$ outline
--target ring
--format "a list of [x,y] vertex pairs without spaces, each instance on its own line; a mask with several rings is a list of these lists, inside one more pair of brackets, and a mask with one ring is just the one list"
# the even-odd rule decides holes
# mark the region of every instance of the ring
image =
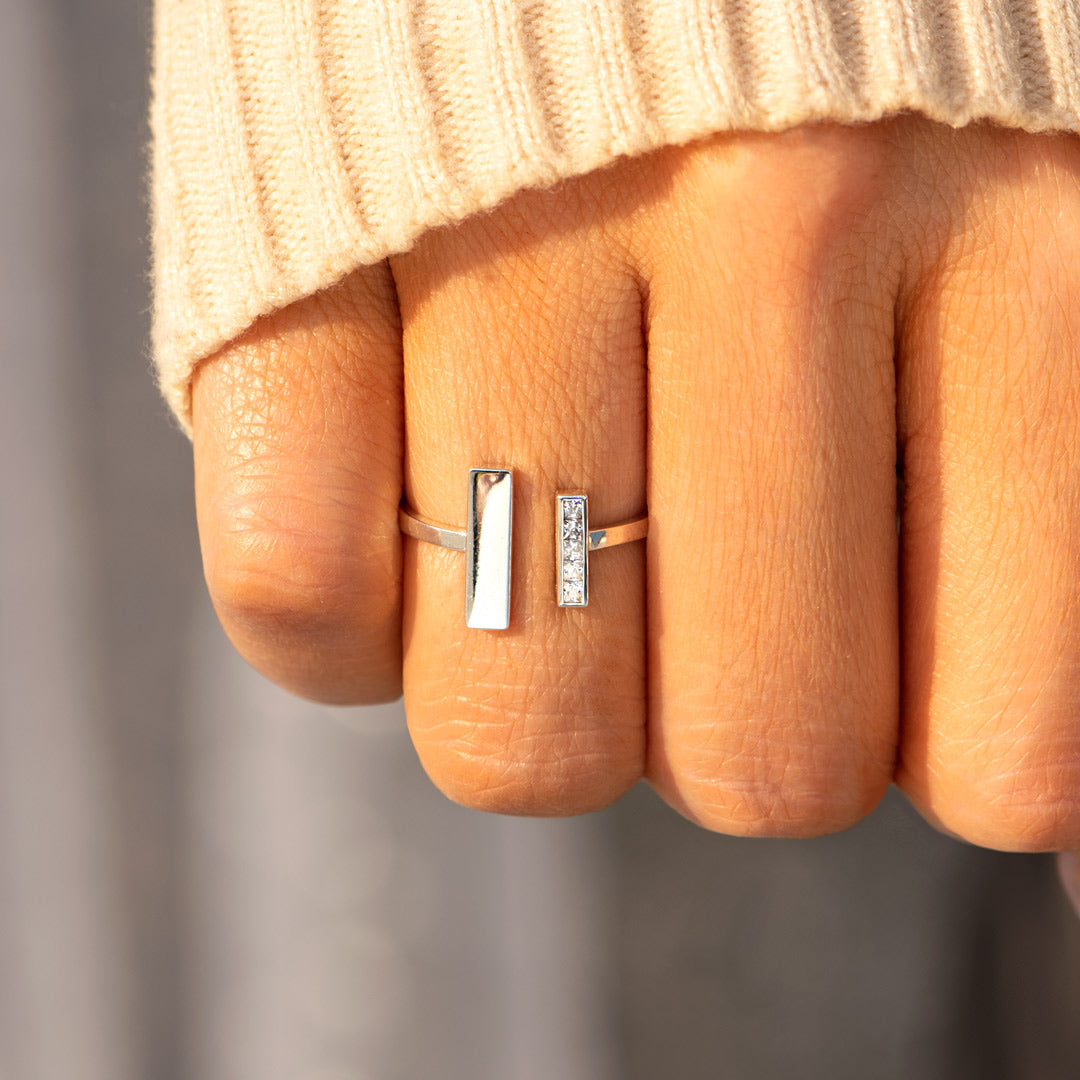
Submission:
[[[417,540],[466,553],[466,625],[471,628],[505,629],[509,626],[513,475],[507,469],[469,469],[466,530],[462,530],[426,519],[404,506],[399,507],[399,525],[402,533]],[[557,493],[555,523],[556,601],[560,607],[585,607],[588,603],[588,556],[591,552],[646,538],[648,530],[648,516],[590,530],[588,522],[588,496],[584,491]]]

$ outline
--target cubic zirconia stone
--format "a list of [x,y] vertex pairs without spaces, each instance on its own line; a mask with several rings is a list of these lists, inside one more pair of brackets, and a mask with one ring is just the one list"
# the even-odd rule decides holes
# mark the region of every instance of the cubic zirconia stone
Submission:
[[587,530],[587,501],[584,495],[561,496],[558,500],[558,553],[560,568],[558,584],[559,603],[569,606],[583,606],[586,602]]

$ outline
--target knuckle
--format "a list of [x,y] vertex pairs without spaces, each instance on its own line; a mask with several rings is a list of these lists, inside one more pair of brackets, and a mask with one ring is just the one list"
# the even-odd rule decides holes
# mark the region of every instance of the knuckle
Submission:
[[768,222],[780,222],[785,233],[795,233],[811,244],[829,243],[846,227],[865,218],[887,188],[892,159],[888,152],[889,143],[874,129],[855,130],[839,125],[803,125],[766,139],[752,136],[737,138],[724,137],[712,146],[707,142],[680,157],[691,165],[695,189],[711,201],[730,200],[732,192],[737,198],[748,199],[768,214]]
[[932,823],[973,844],[997,850],[1031,852],[1080,848],[1080,733],[1075,724],[1076,669],[1070,645],[1060,652],[1055,648],[1025,657],[1023,680],[1009,674],[941,699],[934,720],[920,740],[906,750],[900,781]]
[[685,808],[684,812],[692,821],[709,830],[744,837],[799,838],[814,837],[844,830],[857,824],[876,807],[888,784],[882,783],[835,786],[802,781],[776,785],[751,781],[728,783],[699,781],[679,789]]
[[978,846],[1013,852],[1040,852],[1080,848],[1080,763],[1074,755],[1070,764],[1060,762],[1049,768],[1011,770],[994,775],[950,780],[946,795],[933,803],[933,814],[946,830]]
[[422,756],[426,770],[434,783],[452,801],[471,809],[510,815],[548,817],[569,816],[601,809],[611,804],[624,793],[629,784],[613,783],[602,755],[592,759],[581,758],[569,764],[557,764],[500,757],[477,757],[444,749],[436,762]]
[[677,809],[696,824],[713,831],[744,837],[804,838],[841,831],[858,823],[875,808],[890,783],[890,766],[883,760],[875,763],[860,755],[844,753],[834,742],[824,749],[790,743],[759,745],[747,754],[696,753],[677,762],[670,776],[670,792],[661,790]]
[[299,633],[316,638],[333,634],[343,625],[354,625],[361,609],[367,622],[380,625],[396,612],[397,584],[393,569],[380,559],[366,558],[356,552],[336,550],[323,537],[264,529],[243,529],[219,539],[206,569],[208,589],[221,616],[250,630],[282,634]]
[[597,730],[582,730],[564,715],[521,714],[472,702],[422,708],[407,698],[406,707],[416,749],[431,780],[451,800],[469,808],[505,814],[535,816],[568,816],[598,810],[611,804],[641,777],[640,740]]
[[324,539],[265,529],[246,529],[218,538],[205,568],[208,591],[223,626],[236,648],[253,666],[279,685],[305,698],[331,704],[369,704],[397,699],[401,694],[399,573],[396,559],[337,550]]

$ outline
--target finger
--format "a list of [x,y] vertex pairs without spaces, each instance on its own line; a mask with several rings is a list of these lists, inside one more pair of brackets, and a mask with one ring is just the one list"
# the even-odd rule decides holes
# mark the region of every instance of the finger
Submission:
[[400,540],[396,518],[401,489],[402,438],[400,332],[392,283],[386,265],[359,270],[342,284],[259,321],[242,337],[199,367],[192,387],[197,511],[208,588],[225,630],[247,661],[279,684],[303,696],[337,703],[388,700],[400,694]]
[[722,159],[697,156],[673,175],[673,198],[686,197],[699,228],[679,235],[680,257],[649,274],[650,440],[648,578],[650,701],[648,776],[664,798],[691,819],[714,830],[747,835],[811,835],[848,827],[871,810],[888,785],[894,761],[897,683],[895,465],[891,283],[897,277],[874,219],[876,152],[837,130],[816,129],[769,140],[754,138],[719,143]]
[[930,820],[977,844],[1010,850],[1080,849],[1080,454],[1076,451],[1080,416],[1080,322],[1080,154],[1072,141],[985,131],[949,140],[960,227],[911,299],[901,346],[901,411],[906,483],[902,567],[905,650],[905,704],[900,783]]
[[467,471],[472,467],[510,467],[514,485],[511,621],[507,631],[468,630],[464,624],[464,564],[460,553],[408,540],[405,565],[405,700],[410,729],[421,760],[436,784],[451,797],[469,806],[513,813],[569,815],[610,803],[640,776],[644,736],[643,555],[640,543],[593,554],[588,608],[561,608],[555,603],[554,500],[557,491],[587,490],[591,524],[615,523],[641,511],[644,501],[644,370],[638,289],[596,224],[604,204],[595,177],[553,192],[528,193],[492,214],[426,238],[411,254],[393,262],[403,316],[407,436],[406,493],[409,504],[423,516],[464,528]]

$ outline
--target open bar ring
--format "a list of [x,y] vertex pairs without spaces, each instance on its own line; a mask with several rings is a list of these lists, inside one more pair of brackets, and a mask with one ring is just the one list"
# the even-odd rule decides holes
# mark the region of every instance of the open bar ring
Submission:
[[[466,553],[466,625],[471,628],[505,629],[509,626],[512,517],[512,474],[505,469],[470,469],[468,486],[467,525],[464,531],[423,518],[404,506],[399,508],[400,531],[414,539]],[[588,602],[588,552],[644,539],[648,530],[648,516],[592,530],[588,526],[587,496],[583,491],[556,495],[556,602],[562,607],[585,607]]]

